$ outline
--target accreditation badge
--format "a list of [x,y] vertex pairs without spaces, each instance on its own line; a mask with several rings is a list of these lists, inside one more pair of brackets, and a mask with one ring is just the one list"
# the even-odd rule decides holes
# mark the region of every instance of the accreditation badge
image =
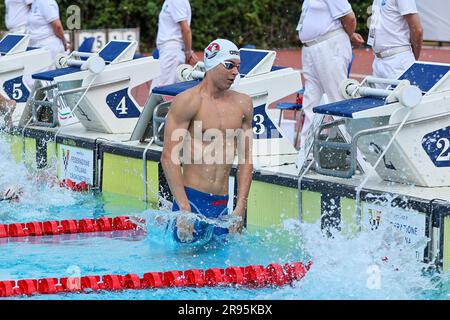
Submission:
[[298,24],[296,28],[296,29],[299,33],[301,31],[303,27],[303,23],[308,10],[310,4],[310,0],[305,0],[303,6],[302,5],[302,10]]
[[367,44],[372,47],[374,46],[375,42],[375,36],[376,30],[379,26],[381,13],[380,10],[381,10],[379,5],[378,5],[375,0],[373,7],[372,5],[372,13],[370,25],[369,34]]

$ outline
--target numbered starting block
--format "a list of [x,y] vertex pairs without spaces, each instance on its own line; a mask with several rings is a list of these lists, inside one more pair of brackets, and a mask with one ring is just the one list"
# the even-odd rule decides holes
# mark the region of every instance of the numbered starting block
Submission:
[[[253,156],[271,155],[296,154],[297,152],[293,144],[282,134],[275,117],[269,117],[268,106],[278,100],[295,93],[302,88],[300,72],[289,68],[273,66],[276,55],[276,51],[271,51],[252,49],[240,49],[241,62],[240,75],[232,86],[232,90],[248,94],[252,98],[254,109],[253,127],[254,139]],[[158,145],[163,146],[163,130],[166,117],[173,97],[182,92],[199,84],[205,75],[204,66],[201,61],[193,68],[187,65],[183,65],[178,68],[178,76],[179,83],[172,85],[154,88],[151,97],[140,118],[130,140],[139,140],[143,143],[147,138]]]
[[[341,93],[347,100],[314,108],[316,113],[342,117],[342,119],[321,126],[315,131],[314,148],[314,157],[317,171],[322,174],[349,178],[354,175],[356,166],[356,148],[360,149],[368,162],[374,165],[390,141],[394,139],[392,144],[376,168],[377,173],[385,180],[427,187],[435,187],[450,186],[450,104],[450,65],[418,62],[413,65],[398,79],[380,79],[368,77],[360,84],[352,80],[345,81],[341,86]],[[346,171],[321,168],[320,153],[326,149],[337,151],[345,150],[349,155],[350,168]],[[326,141],[321,138],[321,130],[344,124],[352,137],[352,141],[348,143]],[[400,123],[405,124],[398,132]]]
[[[110,41],[110,42],[97,53],[73,52],[69,55],[58,55],[55,62],[56,70],[34,74],[32,78],[38,81],[43,85],[35,87],[34,100],[30,104],[31,114],[34,124],[41,125],[46,125],[37,119],[38,110],[42,105],[50,107],[55,116],[59,104],[67,106],[85,128],[93,131],[116,134],[125,133],[131,133],[140,115],[142,109],[131,94],[131,89],[156,77],[160,74],[159,61],[149,57],[136,57],[137,41],[117,41]],[[51,101],[42,100],[42,96],[46,97],[51,96]],[[28,120],[22,117],[21,124]],[[51,125],[56,126],[55,117]]]
[[8,98],[16,101],[16,108],[13,117],[13,122],[19,121],[30,94],[31,87],[23,80],[27,76],[31,78],[32,74],[49,67],[53,63],[50,51],[40,48],[34,48],[28,47],[29,41],[29,35],[19,34],[7,34],[0,42],[0,94]]

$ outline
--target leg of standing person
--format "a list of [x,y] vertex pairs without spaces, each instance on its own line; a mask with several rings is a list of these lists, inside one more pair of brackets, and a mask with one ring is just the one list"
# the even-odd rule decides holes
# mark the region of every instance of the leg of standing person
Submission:
[[181,45],[175,44],[177,45],[167,45],[159,49],[160,57],[159,57],[161,72],[160,76],[154,79],[151,86],[150,91],[154,88],[160,86],[169,85],[177,82],[176,77],[176,70],[179,65],[185,63],[185,56],[183,51]]
[[379,78],[398,79],[415,61],[412,51],[408,51],[389,57],[382,59],[375,57],[373,64],[373,76]]
[[348,69],[352,56],[352,51],[350,42],[346,34],[343,34],[308,48],[304,48],[303,61],[303,65],[305,81],[305,90],[303,107],[305,114],[305,122],[302,131],[301,139],[302,139],[301,145],[302,147],[311,127],[313,117],[313,113],[312,109],[320,104],[323,94],[327,94],[328,102],[331,103],[342,100],[339,90],[339,86],[343,80],[347,79]]
[[319,105],[323,92],[319,79],[316,73],[314,47],[303,47],[302,52],[303,75],[305,80],[305,90],[303,98],[303,106],[304,122],[302,127],[301,136],[300,146],[303,147],[309,132],[312,128],[313,117],[314,115],[312,109]]
[[[333,103],[344,99],[343,98],[340,92],[340,86],[342,82],[348,78],[348,70],[352,57],[352,49],[347,34],[342,34],[325,42],[319,53],[325,55],[321,58],[324,62],[321,68],[324,71],[320,73],[320,78],[323,89],[328,99],[328,103]],[[331,128],[327,134],[331,138],[337,137],[338,133],[337,128]],[[330,116],[325,118],[326,123],[334,119]]]
[[319,75],[323,89],[328,98],[328,103],[333,103],[342,100],[343,98],[340,93],[339,89],[342,82],[347,79],[348,70],[352,57],[352,50],[350,42],[346,34],[343,34],[324,42],[317,54],[321,55],[321,63],[320,67],[321,71]]
[[[50,38],[34,42],[30,40],[30,47],[36,47],[45,49],[50,52],[52,61],[54,61],[57,54],[65,52],[64,46],[60,39],[56,37],[50,37]],[[23,81],[27,86],[31,92],[34,86],[35,82],[31,74],[23,75]],[[48,67],[42,69],[36,72],[37,73],[55,69],[54,63]]]

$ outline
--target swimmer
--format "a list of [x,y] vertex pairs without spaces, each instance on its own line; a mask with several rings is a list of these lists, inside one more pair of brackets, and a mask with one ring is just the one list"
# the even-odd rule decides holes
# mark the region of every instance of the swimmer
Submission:
[[190,219],[191,213],[196,213],[209,219],[217,219],[228,214],[227,206],[229,199],[228,193],[230,173],[236,154],[238,158],[237,182],[238,186],[236,205],[231,215],[240,219],[228,228],[214,227],[213,232],[217,235],[240,231],[243,227],[244,215],[246,210],[253,169],[251,148],[253,134],[252,129],[253,107],[251,98],[247,95],[230,89],[235,80],[239,76],[240,58],[239,50],[234,43],[224,39],[217,39],[209,44],[204,51],[204,60],[206,71],[203,81],[198,85],[176,96],[171,105],[165,125],[164,144],[162,155],[162,166],[171,191],[174,197],[173,211],[181,211],[176,220],[176,224],[173,229],[175,241],[189,243],[203,239],[210,228],[208,224],[197,219]]
[[[27,180],[32,184],[37,186],[44,184],[51,188],[58,186],[59,182],[58,178],[49,170],[41,170],[37,172],[32,174],[27,174]],[[24,193],[24,187],[20,185],[16,185],[12,184],[5,187],[4,183],[0,188],[0,201],[19,202]]]
[[19,201],[20,197],[23,193],[23,189],[19,186],[13,185],[11,185],[7,187],[0,193],[0,201],[6,201],[15,202]]

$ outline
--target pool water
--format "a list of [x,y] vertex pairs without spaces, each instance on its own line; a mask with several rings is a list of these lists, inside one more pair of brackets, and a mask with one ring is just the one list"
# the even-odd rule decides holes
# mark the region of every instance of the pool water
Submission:
[[364,231],[351,237],[338,233],[328,238],[320,229],[320,224],[302,224],[294,220],[287,220],[280,226],[268,229],[258,229],[250,226],[241,234],[225,236],[214,240],[207,245],[198,247],[188,247],[175,244],[166,229],[153,222],[155,215],[168,214],[147,206],[141,201],[111,194],[77,193],[61,188],[49,178],[53,172],[28,173],[23,163],[16,164],[10,155],[7,143],[0,138],[0,162],[5,169],[0,174],[0,186],[19,184],[23,186],[23,195],[19,202],[0,202],[0,223],[91,218],[121,215],[141,216],[147,219],[146,233],[126,232],[101,233],[7,239],[0,239],[0,280],[12,280],[53,277],[135,273],[141,276],[145,273],[155,271],[219,268],[231,266],[263,265],[312,260],[314,264],[306,277],[296,283],[279,288],[263,288],[257,289],[228,287],[214,288],[177,288],[81,293],[13,297],[8,299],[233,299],[449,299],[450,276],[435,271],[423,272],[429,266],[415,260],[415,249],[398,241],[399,237],[395,230],[387,227],[376,232]]

